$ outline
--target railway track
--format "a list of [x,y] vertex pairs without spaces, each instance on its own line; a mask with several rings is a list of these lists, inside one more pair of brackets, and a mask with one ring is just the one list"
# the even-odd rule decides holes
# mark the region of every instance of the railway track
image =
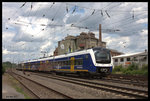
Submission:
[[148,97],[148,91],[135,89],[131,88],[124,87],[112,85],[102,83],[90,82],[92,81],[82,79],[81,81],[81,79],[66,77],[59,76],[57,75],[53,76],[49,74],[42,74],[36,73],[32,73],[32,75],[36,75],[41,76],[48,78],[55,79],[71,83],[80,85],[89,87],[97,89],[104,90],[108,92],[112,92],[117,94],[121,94],[123,96],[127,96],[140,99],[147,99]]
[[[93,78],[91,79],[97,80],[111,82],[115,83],[126,84],[135,86],[140,87],[138,86],[143,87],[149,88],[148,87],[148,78],[144,76],[136,76],[126,75],[116,74],[112,74],[107,77],[100,78],[96,77],[97,78]],[[86,77],[82,77],[77,75],[71,74],[66,74],[68,75],[64,75],[62,76],[78,78],[88,79],[90,79]],[[45,73],[47,73],[46,71]]]
[[119,74],[112,74],[107,77],[112,78],[118,78],[122,79],[129,80],[129,79],[135,81],[148,81],[148,76],[144,76],[140,75],[142,76],[135,75],[131,75]]
[[[129,78],[131,77],[129,77],[125,79],[123,77],[119,76],[114,76],[116,77],[112,76],[107,76],[109,77],[97,78],[99,77],[93,78],[92,77],[93,80],[104,81],[109,82],[122,84],[126,84],[135,86],[140,87],[138,86],[148,88],[148,80],[144,79],[146,80],[141,80],[142,78],[139,80],[138,79],[134,80],[133,78],[131,79]],[[81,77],[77,75],[69,74],[68,74],[65,76],[77,78],[90,79],[86,77]]]
[[[136,77],[132,78],[132,76],[128,77],[129,78],[124,78],[119,75],[118,77],[117,74],[114,78],[114,76],[110,76],[101,78],[98,77],[90,78],[91,79],[101,81],[112,82],[113,83],[126,84],[135,86],[139,87],[143,87],[148,88],[148,80],[146,79],[144,79],[143,80],[141,79],[145,77],[141,77],[139,80],[137,79],[138,77],[135,79],[134,78]],[[88,77],[81,77],[77,75],[72,74],[69,74],[65,75],[65,76],[77,78],[90,79]]]
[[[55,99],[73,99],[73,98],[60,92],[50,88],[44,85],[42,85],[42,84],[32,80],[21,75],[17,74],[13,72],[11,72],[7,73],[13,77],[18,81],[27,89],[31,92],[32,92],[33,95],[36,96],[37,99],[46,99],[44,98],[52,99],[50,98]],[[30,81],[30,86],[28,83],[27,85],[27,81],[29,83]]]
[[102,78],[101,80],[109,82],[114,82],[124,84],[133,85],[139,87],[139,86],[142,87],[146,87],[147,89],[148,85],[148,82],[146,81],[139,81],[127,79],[117,78],[112,78],[104,77],[106,78]]

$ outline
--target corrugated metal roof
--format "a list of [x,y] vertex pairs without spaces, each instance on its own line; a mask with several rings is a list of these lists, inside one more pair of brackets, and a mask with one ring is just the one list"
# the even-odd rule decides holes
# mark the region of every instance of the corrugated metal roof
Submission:
[[132,53],[120,55],[112,57],[113,58],[128,57],[133,56],[143,55],[147,55],[147,52],[139,52],[135,53]]

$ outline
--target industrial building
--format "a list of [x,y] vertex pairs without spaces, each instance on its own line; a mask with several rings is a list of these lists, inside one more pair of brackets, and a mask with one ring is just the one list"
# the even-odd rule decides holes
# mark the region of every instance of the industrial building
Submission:
[[113,61],[113,65],[115,66],[122,65],[124,67],[126,67],[130,64],[135,63],[139,65],[139,67],[142,67],[143,64],[148,64],[148,53],[145,49],[145,52],[141,52],[128,54],[121,55],[112,57]]
[[[55,50],[54,52],[54,56],[55,56],[68,53],[76,51],[90,48],[97,47],[102,47],[106,48],[106,42],[103,42],[102,39],[101,29],[101,25],[99,25],[99,39],[95,37],[95,34],[91,32],[85,33],[87,32],[81,32],[80,35],[76,36],[73,36],[69,35],[64,39],[60,41],[58,41],[58,46]],[[112,57],[113,56],[115,56],[123,54],[122,52],[118,52],[117,50],[111,49],[110,49]]]

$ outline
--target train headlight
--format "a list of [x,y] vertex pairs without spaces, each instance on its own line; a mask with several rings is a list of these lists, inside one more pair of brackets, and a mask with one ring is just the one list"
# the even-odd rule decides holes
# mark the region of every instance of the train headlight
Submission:
[[106,68],[101,68],[100,71],[103,72],[107,72],[109,70]]

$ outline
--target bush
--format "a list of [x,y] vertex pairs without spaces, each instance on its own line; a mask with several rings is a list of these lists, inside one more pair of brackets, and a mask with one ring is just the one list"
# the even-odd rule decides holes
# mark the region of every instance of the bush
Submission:
[[131,64],[127,67],[128,72],[129,71],[138,70],[138,65],[134,63],[133,63]]
[[128,74],[128,70],[129,72],[128,68],[122,68],[122,73],[124,74]]
[[118,65],[120,66],[115,66],[112,72],[120,72],[122,69],[122,65]]
[[115,66],[112,72],[112,73],[117,74],[115,73],[127,74],[132,75],[136,74],[141,75],[148,75],[148,65],[143,65],[141,69],[139,68],[138,64],[133,63],[131,64],[127,67],[122,67],[122,65],[118,66]]
[[149,65],[145,64],[142,66],[142,70],[147,70],[148,72],[148,66]]

